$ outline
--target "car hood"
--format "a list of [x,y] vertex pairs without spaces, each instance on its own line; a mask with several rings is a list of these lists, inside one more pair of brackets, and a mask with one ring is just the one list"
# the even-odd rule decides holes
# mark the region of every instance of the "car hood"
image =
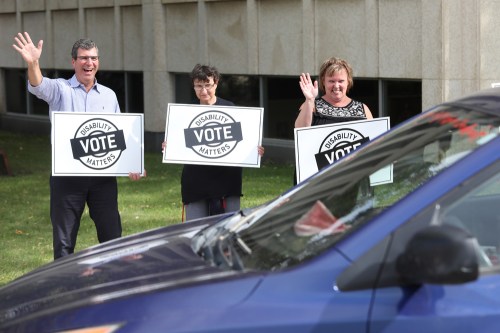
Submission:
[[41,312],[47,313],[52,308],[69,308],[147,292],[216,279],[221,279],[239,273],[231,270],[224,270],[211,266],[191,250],[191,240],[193,235],[214,222],[215,218],[198,222],[193,222],[162,228],[109,242],[57,260],[30,273],[14,281],[0,289],[0,323],[18,319]]

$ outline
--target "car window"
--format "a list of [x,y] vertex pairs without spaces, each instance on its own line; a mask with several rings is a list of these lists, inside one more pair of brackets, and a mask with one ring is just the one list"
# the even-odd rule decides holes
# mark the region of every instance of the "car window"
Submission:
[[498,261],[500,238],[500,210],[496,207],[500,206],[500,162],[497,162],[465,182],[431,204],[415,216],[406,222],[360,257],[340,276],[336,283],[345,290],[356,290],[361,285],[363,290],[367,285],[381,287],[400,285],[401,281],[396,266],[398,257],[403,254],[414,235],[418,232],[431,225],[450,224],[466,230],[478,240],[477,252],[482,271],[489,273],[500,268]]
[[496,138],[499,132],[500,118],[494,115],[454,106],[443,106],[426,113],[424,116],[402,125],[382,137],[367,144],[364,149],[358,150],[336,163],[333,167],[324,169],[309,180],[298,185],[291,194],[286,194],[265,207],[252,219],[244,219],[240,229],[234,228],[238,235],[238,242],[245,245],[236,248],[245,268],[261,270],[273,270],[292,266],[310,258],[333,246],[338,241],[361,226],[373,217],[391,206],[482,145]]
[[464,196],[446,206],[442,207],[440,215],[443,223],[450,224],[460,227],[466,230],[477,239],[479,246],[479,253],[480,264],[482,268],[500,268],[500,175],[498,171],[493,177],[486,179],[486,181],[478,187],[470,191]]

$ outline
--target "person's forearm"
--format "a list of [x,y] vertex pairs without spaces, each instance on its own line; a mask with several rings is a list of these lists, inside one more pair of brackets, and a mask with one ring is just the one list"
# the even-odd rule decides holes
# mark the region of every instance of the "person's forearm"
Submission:
[[27,71],[29,84],[34,87],[40,85],[42,81],[42,75],[38,60],[35,60],[35,61],[28,63],[28,69]]
[[295,128],[307,127],[311,126],[313,113],[314,109],[314,100],[307,100],[301,105],[300,110],[300,112],[296,119],[295,124]]

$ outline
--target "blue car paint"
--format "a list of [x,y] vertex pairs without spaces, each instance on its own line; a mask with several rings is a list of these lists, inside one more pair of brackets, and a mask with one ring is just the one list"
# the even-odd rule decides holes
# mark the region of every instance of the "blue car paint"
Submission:
[[[84,324],[90,317],[95,324],[115,322],[124,317],[131,318],[122,332],[132,332],[138,327],[143,331],[154,332],[175,330],[181,332],[204,330],[207,326],[214,332],[233,331],[243,323],[248,332],[265,330],[280,324],[278,332],[299,332],[310,331],[320,322],[333,322],[347,330],[359,329],[359,323],[366,320],[370,294],[360,295],[353,293],[340,293],[334,290],[334,277],[349,264],[341,255],[334,251],[307,264],[303,267],[284,272],[270,273],[266,275],[251,273],[234,281],[229,277],[219,283],[201,284],[184,289],[169,290],[151,295],[145,295],[134,299],[133,303],[125,299],[81,309],[72,315],[68,315],[63,311],[44,320],[37,321],[37,327],[21,327],[28,332],[42,330],[56,322],[63,327],[70,324],[76,327]],[[148,314],[148,318],[135,317],[137,309]],[[332,291],[328,294],[324,293],[325,285]],[[287,275],[287,284],[283,284],[283,275]],[[282,326],[283,321],[289,322],[289,326]]]

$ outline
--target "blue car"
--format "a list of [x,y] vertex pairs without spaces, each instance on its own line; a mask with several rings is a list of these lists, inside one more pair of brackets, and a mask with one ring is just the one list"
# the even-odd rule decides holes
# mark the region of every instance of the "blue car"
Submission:
[[266,204],[250,209],[153,230],[105,243],[53,262],[17,279],[0,289],[0,332],[7,332],[285,332],[427,332],[500,332],[500,89],[491,89],[434,107],[399,125]]

